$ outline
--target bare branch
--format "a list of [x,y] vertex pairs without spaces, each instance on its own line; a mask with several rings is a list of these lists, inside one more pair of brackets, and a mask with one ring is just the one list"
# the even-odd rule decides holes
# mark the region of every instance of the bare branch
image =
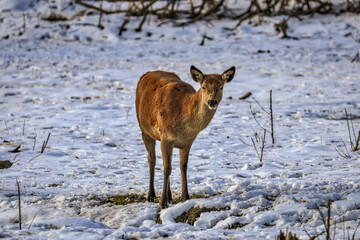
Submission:
[[265,113],[270,114],[266,109],[265,111],[265,108],[261,105],[257,99],[253,97],[253,99]]
[[259,159],[260,159],[260,156],[256,146],[255,142],[253,138],[251,138],[254,148],[255,149]]
[[266,129],[266,128],[262,126],[258,120],[257,121],[256,115],[252,108],[251,102],[249,102],[249,107],[251,112],[254,119],[261,129],[268,131],[268,133],[271,133],[267,130]]

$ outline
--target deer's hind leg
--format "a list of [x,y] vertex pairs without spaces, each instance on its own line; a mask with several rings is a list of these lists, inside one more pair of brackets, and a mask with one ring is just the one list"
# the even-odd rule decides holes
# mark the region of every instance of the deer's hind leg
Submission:
[[174,147],[172,143],[163,139],[161,141],[161,149],[163,158],[164,174],[164,179],[163,190],[161,199],[160,204],[161,208],[163,209],[167,207],[170,202],[171,204],[172,199],[170,187],[170,176],[172,169],[171,163],[172,157],[173,147]]
[[144,133],[142,133],[142,135],[143,141],[148,152],[149,175],[149,190],[147,200],[150,202],[154,202],[154,200],[156,197],[155,193],[154,184],[155,167],[156,163],[155,140],[153,139],[148,135]]

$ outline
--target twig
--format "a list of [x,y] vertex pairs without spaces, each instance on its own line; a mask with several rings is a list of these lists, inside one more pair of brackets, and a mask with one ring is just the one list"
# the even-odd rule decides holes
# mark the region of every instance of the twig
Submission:
[[234,163],[233,165],[236,169],[237,171],[238,169]]
[[331,227],[330,225],[331,209],[331,201],[332,200],[328,199],[327,213],[328,213],[327,217],[326,228],[326,236],[327,240],[331,240],[330,227]]
[[126,26],[130,21],[129,19],[125,19],[122,25],[120,26],[118,35],[121,36],[123,32],[127,31]]
[[251,146],[251,144],[246,143],[240,136],[239,139],[243,144],[247,146]]
[[35,148],[37,137],[37,133],[35,133],[34,141],[33,148],[33,152],[35,149]]
[[42,155],[42,153],[39,154],[29,160],[29,162],[30,162],[35,159]]
[[146,20],[148,13],[147,11],[143,16],[143,17],[137,28],[134,30],[137,32],[141,32],[142,31],[142,27]]
[[25,135],[25,129],[26,119],[24,119],[23,128],[22,135]]
[[46,141],[43,142],[42,148],[40,154],[37,155],[29,160],[29,162],[30,162],[35,159],[42,155],[44,152],[49,140],[51,133],[49,132],[48,136]]
[[356,233],[358,229],[360,226],[360,222],[359,222],[354,231],[351,239],[354,240],[355,240]]
[[261,140],[261,151],[259,155],[259,152],[255,143],[254,139],[252,138],[251,137],[252,142],[257,154],[260,161],[261,163],[263,158],[263,153],[265,145],[266,134],[266,130],[264,128],[264,135]]
[[14,164],[16,162],[16,158],[21,154],[16,154],[13,160]]
[[4,119],[4,123],[5,127],[4,131],[5,131],[9,132],[9,128],[8,130],[6,119]]
[[217,11],[223,4],[225,0],[221,0],[210,9],[206,12],[202,14],[200,14],[196,17],[192,19],[187,23],[185,23],[185,25],[193,23],[206,17],[213,13],[217,12]]
[[35,217],[38,215],[34,215],[34,216],[31,221],[28,227],[28,231],[30,229],[35,219]]
[[117,12],[112,12],[102,9],[99,8],[95,6],[85,3],[80,0],[75,0],[75,3],[91,9],[94,9],[100,12],[102,12],[106,14],[116,13]]
[[349,122],[349,118],[346,107],[345,109],[345,112],[347,124],[348,131],[350,142],[351,148],[353,144],[352,140],[350,127]]
[[[351,113],[349,114],[348,115],[347,110],[345,107],[345,111],[346,117],[347,125],[349,137],[351,150],[354,152],[358,151],[359,150],[360,134],[360,129],[357,137],[356,135],[354,125],[352,120]],[[355,142],[355,143],[353,142],[351,134],[352,135],[353,135]],[[351,122],[351,126],[350,128],[350,124]],[[349,120],[350,118],[350,122]]]
[[21,211],[21,201],[20,188],[20,184],[18,180],[16,179],[17,188],[18,192],[18,207],[19,223],[19,228],[21,231],[22,227]]
[[257,119],[255,113],[252,108],[251,102],[249,102],[249,107],[251,112],[254,119],[261,129],[265,130],[268,131],[265,127],[263,127]]
[[343,139],[341,139],[342,143],[343,143],[344,149],[341,147],[340,146],[338,147],[334,145],[334,149],[337,151],[338,155],[346,159],[350,159],[351,157],[348,151],[345,143]]
[[43,142],[41,153],[43,153],[48,143],[51,133],[49,132],[46,142],[45,140],[44,143]]
[[127,107],[126,110],[126,120],[128,120],[129,112],[131,108],[132,107]]
[[304,230],[307,235],[309,238],[309,240],[314,240],[325,232],[326,231],[324,231],[320,233],[317,233],[316,231],[316,235],[312,236],[310,235],[305,226],[304,225]]
[[275,144],[274,129],[273,113],[272,100],[272,90],[270,90],[270,114],[271,128],[271,132],[272,142],[273,146]]
[[212,37],[210,37],[205,34],[204,33],[201,43],[198,45],[202,46],[206,43],[205,42],[206,39],[212,41],[210,40],[214,40],[214,38]]
[[260,162],[262,162],[263,157],[263,153],[265,145],[266,133],[265,129],[264,131],[264,135],[262,140],[261,151],[261,155]]
[[148,9],[157,1],[159,0],[151,0],[151,2],[146,6],[142,9],[141,10],[139,13],[140,17],[142,15],[147,15],[148,13]]
[[26,16],[24,12],[23,14],[23,33],[27,32],[26,31]]
[[259,159],[260,159],[260,156],[256,146],[255,142],[253,138],[251,138],[254,148],[255,149]]
[[266,110],[265,109],[262,105],[261,105],[257,99],[253,97],[253,99],[258,105],[266,114],[271,114]]
[[320,216],[325,228],[326,238],[326,240],[331,240],[330,227],[331,227],[330,225],[331,207],[331,201],[332,200],[328,199],[327,210],[327,218],[325,218],[325,217],[321,210],[319,206],[315,203],[315,206],[320,215]]
[[103,28],[104,30],[104,26],[101,24],[103,13],[103,7],[102,9],[103,4],[103,0],[101,0],[100,3],[99,11],[100,11],[99,17],[98,28],[102,30]]
[[[270,90],[270,103],[269,110],[271,111],[268,111],[261,105],[259,101],[254,98],[253,98],[254,100],[263,111],[268,115],[269,115],[270,121],[270,131],[265,128],[258,120],[256,117],[256,115],[252,108],[251,102],[249,102],[249,107],[253,117],[256,122],[259,126],[261,128],[270,134],[272,139],[272,145],[276,144],[275,143],[274,129],[274,125],[273,111],[272,102],[272,90]],[[269,125],[269,123],[267,122],[265,123]]]

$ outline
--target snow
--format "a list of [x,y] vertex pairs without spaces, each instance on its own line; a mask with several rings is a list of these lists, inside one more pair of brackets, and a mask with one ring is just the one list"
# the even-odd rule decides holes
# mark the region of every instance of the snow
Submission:
[[[337,237],[342,239],[343,225],[352,233],[359,221],[360,191],[360,155],[350,151],[344,109],[353,114],[355,127],[359,129],[360,103],[359,62],[350,63],[360,48],[359,42],[360,17],[352,14],[332,15],[319,15],[289,20],[289,34],[300,40],[282,39],[272,26],[284,17],[267,18],[257,27],[246,22],[233,32],[226,32],[223,27],[233,27],[237,21],[228,20],[201,22],[182,28],[175,28],[168,24],[158,27],[153,19],[140,34],[133,31],[140,20],[130,22],[123,36],[117,36],[121,15],[105,15],[105,29],[101,30],[85,23],[97,24],[98,15],[78,15],[84,8],[75,4],[61,11],[68,1],[23,1],[1,0],[0,7],[0,159],[14,162],[11,168],[0,170],[0,237],[7,239],[114,239],[134,237],[138,238],[253,239],[274,239],[280,230],[288,230],[306,239],[305,227],[312,235],[324,229],[317,206],[325,213],[328,199],[332,201],[332,222],[337,221]],[[138,127],[134,105],[137,80],[146,72],[155,69],[176,72],[182,79],[199,88],[190,78],[189,69],[192,64],[206,73],[220,73],[232,66],[237,66],[234,80],[225,86],[223,99],[212,122],[197,138],[190,153],[188,176],[189,192],[208,197],[171,205],[168,209],[161,210],[158,203],[136,203],[125,205],[102,204],[102,200],[117,194],[146,194],[148,189],[148,168],[146,154]],[[250,101],[259,121],[267,127],[268,117],[251,97],[245,101],[237,99],[248,92],[268,109],[270,88],[273,92],[276,143],[273,147],[268,135],[261,164],[251,141],[255,132],[262,133],[249,110]],[[202,213],[193,226],[186,223],[176,223],[175,218],[193,207],[208,208],[217,210]],[[181,185],[178,151],[174,151],[171,186],[174,197],[181,196]],[[157,161],[155,177],[156,195],[160,196],[163,182],[161,152],[157,143]],[[18,229],[18,201],[16,179],[20,182],[23,230]],[[49,22],[42,19],[53,11],[69,17],[69,21]],[[342,146],[342,138],[349,149],[350,159],[341,158],[333,146]],[[215,39],[199,46],[204,33]],[[42,144],[51,133],[45,152],[39,156]],[[20,153],[7,152],[21,144]],[[22,33],[23,15],[26,19],[26,31]],[[240,227],[229,229],[235,222]]]

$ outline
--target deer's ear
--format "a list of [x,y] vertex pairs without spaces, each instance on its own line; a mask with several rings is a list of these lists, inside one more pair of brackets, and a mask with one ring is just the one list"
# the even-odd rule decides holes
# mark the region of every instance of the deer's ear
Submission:
[[204,77],[204,75],[200,70],[193,66],[191,66],[190,71],[192,77],[195,82],[201,83],[203,81]]
[[225,71],[224,72],[222,75],[222,79],[224,83],[227,83],[232,81],[234,77],[235,73],[235,66],[232,66],[232,67],[228,69]]

